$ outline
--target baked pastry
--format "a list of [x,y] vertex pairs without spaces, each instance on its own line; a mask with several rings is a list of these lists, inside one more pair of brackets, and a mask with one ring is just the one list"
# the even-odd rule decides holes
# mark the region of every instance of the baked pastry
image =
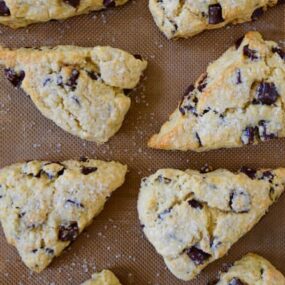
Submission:
[[25,265],[34,271],[39,272],[46,268],[52,261],[55,256],[59,256],[62,252],[92,221],[101,211],[112,192],[122,185],[124,181],[127,167],[117,162],[107,162],[90,159],[82,161],[71,160],[62,162],[31,161],[26,163],[19,163],[0,169],[0,220],[8,242],[16,247]]
[[62,20],[74,16],[87,13],[91,11],[96,11],[121,5],[126,3],[129,0],[55,0],[47,0],[43,1],[31,0],[0,0],[0,23],[13,28],[17,28],[24,27],[30,24],[40,22],[46,22],[50,20]]
[[211,285],[257,285],[255,284],[264,285],[285,285],[285,277],[268,261],[262,257],[252,253],[249,253],[240,260],[236,262],[232,265],[227,266],[220,275],[219,279],[211,283]]
[[111,271],[107,270],[103,270],[102,272],[93,274],[92,277],[92,279],[85,281],[87,282],[82,283],[82,285],[121,285],[121,284],[117,278]]
[[224,256],[230,249],[232,245],[253,228],[283,192],[285,184],[285,167],[274,170],[260,170],[256,171],[244,166],[239,173],[233,173],[225,169],[221,169],[206,173],[209,169],[204,169],[200,172],[192,170],[183,171],[172,169],[161,169],[154,174],[142,180],[138,201],[138,208],[139,218],[146,236],[156,250],[163,258],[170,271],[177,277],[186,281],[194,278],[210,263]]
[[15,50],[0,48],[0,63],[6,67],[4,71],[6,78],[16,87],[21,87],[30,97],[42,114],[53,121],[64,130],[83,139],[100,143],[104,143],[118,131],[130,106],[130,98],[125,95],[138,84],[143,71],[148,64],[139,56],[134,56],[124,51],[109,47],[84,48],[73,46],[59,46],[55,48],[45,48],[35,49],[23,48]]
[[285,52],[273,41],[264,41],[258,32],[250,32],[237,41],[236,45],[227,50],[219,59],[210,64],[205,74],[201,75],[194,85],[190,85],[185,92],[181,102],[168,121],[162,127],[159,133],[151,138],[148,145],[153,148],[172,150],[180,150],[207,151],[213,149],[239,147],[285,136],[285,111],[284,107],[285,97]]
[[164,33],[167,38],[185,38],[193,36],[206,30],[220,28],[230,23],[235,24],[256,20],[260,17],[266,9],[280,3],[284,3],[284,0],[254,0],[246,1],[238,0],[232,1],[228,0],[222,1],[212,1],[208,0],[204,1],[198,0],[194,1],[188,0],[181,2],[182,1],[164,0],[149,0],[149,7],[155,21],[160,30]]

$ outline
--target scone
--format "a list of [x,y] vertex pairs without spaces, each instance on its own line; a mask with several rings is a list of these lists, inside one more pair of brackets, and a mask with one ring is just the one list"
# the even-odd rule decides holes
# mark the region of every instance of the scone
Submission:
[[231,266],[227,267],[220,275],[219,279],[211,283],[211,285],[285,285],[285,277],[268,261],[262,257],[252,253],[249,253],[240,260],[236,262]]
[[129,0],[46,0],[42,1],[34,0],[0,0],[0,23],[13,28],[17,28],[24,27],[30,24],[40,22],[45,22],[51,20],[62,20],[74,16],[87,13],[91,11],[96,11],[125,4]]
[[205,30],[220,28],[230,23],[235,24],[256,20],[267,8],[278,4],[285,3],[284,0],[234,0],[236,1],[228,0],[213,1],[211,0],[197,0],[193,1],[189,0],[182,1],[174,0],[149,0],[149,7],[153,17],[157,25],[167,38],[185,38],[193,36]]
[[251,230],[254,226],[268,210],[271,205],[276,201],[284,191],[285,181],[285,167],[274,170],[260,170],[256,171],[244,166],[239,173],[233,173],[225,169],[221,169],[206,173],[204,168],[202,172],[191,170],[183,171],[172,169],[161,169],[149,177],[142,180],[138,201],[138,209],[139,217],[144,233],[156,250],[163,258],[168,268],[176,277],[186,281],[194,278],[210,263],[224,256],[230,249],[234,243]]
[[29,95],[36,106],[44,116],[50,119],[67,132],[86,140],[102,143],[107,142],[119,129],[130,106],[130,99],[126,94],[137,85],[147,64],[139,55],[134,56],[124,51],[110,47],[101,47],[87,48],[72,46],[60,46],[53,48],[44,47],[37,49],[22,48],[17,50],[12,50],[0,47],[0,63],[6,67],[4,71],[5,76],[15,87],[21,87]]
[[80,285],[121,285],[121,284],[117,278],[111,271],[107,270],[103,270],[102,272],[93,274],[92,277],[92,279],[88,280],[85,282]]
[[100,213],[112,192],[122,185],[124,181],[127,167],[119,163],[84,159],[84,161],[76,161],[72,160],[60,162],[33,161],[11,165],[0,170],[0,220],[8,242],[16,247],[25,265],[34,271],[39,272],[46,268],[52,261],[55,256],[59,256],[66,247],[77,238],[80,233],[91,223],[94,217]]
[[285,52],[273,41],[264,41],[258,32],[250,32],[237,41],[236,45],[227,50],[221,57],[208,66],[206,73],[200,76],[196,83],[188,87],[179,105],[170,118],[162,127],[159,133],[151,138],[148,145],[153,148],[171,150],[179,150],[206,151],[214,149],[239,147],[285,136]]

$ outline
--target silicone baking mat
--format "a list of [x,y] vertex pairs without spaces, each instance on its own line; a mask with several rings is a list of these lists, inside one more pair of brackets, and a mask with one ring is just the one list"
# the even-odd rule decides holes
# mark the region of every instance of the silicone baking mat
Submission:
[[268,215],[248,234],[233,246],[228,256],[208,266],[196,280],[186,283],[175,278],[166,268],[162,259],[144,237],[138,221],[136,206],[138,192],[141,178],[150,174],[163,167],[184,168],[199,168],[207,162],[215,168],[221,167],[236,170],[245,165],[256,168],[285,166],[285,140],[281,139],[253,146],[238,149],[213,151],[206,153],[157,151],[146,148],[147,140],[161,125],[176,107],[185,88],[197,78],[206,68],[208,63],[214,60],[248,30],[259,30],[265,38],[277,41],[281,46],[285,48],[285,6],[280,6],[268,10],[257,22],[206,32],[188,40],[168,41],[157,29],[149,12],[147,0],[134,0],[123,7],[73,18],[63,22],[53,22],[35,25],[16,31],[0,26],[0,44],[11,47],[74,44],[84,46],[109,45],[127,50],[135,54],[139,53],[149,61],[149,66],[140,85],[132,95],[132,105],[121,129],[110,142],[102,146],[87,142],[68,134],[40,114],[29,98],[20,90],[16,90],[1,74],[0,79],[0,167],[20,161],[35,159],[61,160],[83,156],[94,157],[105,160],[116,160],[129,165],[129,171],[125,184],[115,192],[106,205],[105,209],[76,241],[41,274],[31,273],[22,263],[15,249],[7,244],[1,229],[0,232],[0,284],[56,285],[61,284],[79,284],[90,277],[93,272],[108,268],[114,271],[124,285],[170,285],[187,284],[192,285],[205,284],[215,276],[223,263],[236,260],[249,251],[257,252],[267,258],[285,274],[285,195],[271,209]]

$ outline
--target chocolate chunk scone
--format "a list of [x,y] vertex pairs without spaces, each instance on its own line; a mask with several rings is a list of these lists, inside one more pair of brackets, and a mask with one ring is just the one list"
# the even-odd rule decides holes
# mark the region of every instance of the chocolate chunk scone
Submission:
[[86,48],[74,46],[59,46],[55,48],[48,48],[32,49],[24,48],[16,50],[12,50],[5,48],[0,48],[0,63],[6,67],[4,71],[5,76],[14,86],[22,88],[30,97],[42,114],[53,121],[64,130],[83,139],[100,143],[104,143],[118,131],[130,106],[130,98],[124,95],[137,85],[147,64],[138,54],[134,56],[124,51],[110,47],[104,47]]
[[262,257],[252,253],[249,253],[240,260],[236,262],[231,266],[229,265],[226,270],[221,273],[219,279],[215,281],[211,282],[211,285],[272,285],[285,285],[285,277],[268,261]]
[[42,1],[34,0],[0,0],[0,23],[13,28],[17,28],[24,27],[30,24],[40,22],[46,22],[50,20],[62,20],[74,16],[87,13],[91,11],[96,11],[125,4],[129,0],[40,0]]
[[159,133],[150,139],[149,146],[157,149],[180,150],[207,151],[213,149],[239,147],[285,136],[285,84],[285,52],[273,41],[264,41],[258,32],[250,32],[237,41],[236,45],[227,50],[221,57],[208,66],[206,73],[200,76],[196,83],[188,87],[178,107],[167,122],[163,125]]
[[65,248],[78,237],[81,232],[92,222],[93,218],[101,212],[105,203],[115,189],[121,186],[124,181],[127,167],[117,162],[107,162],[90,159],[91,160],[77,161],[72,160],[60,162],[33,161],[11,165],[0,170],[0,220],[8,242],[16,247],[25,265],[34,271],[39,272],[46,268],[56,256],[60,255]]
[[206,173],[192,170],[183,171],[172,169],[161,169],[149,177],[142,180],[138,201],[138,208],[139,218],[146,236],[164,260],[171,272],[178,278],[185,280],[191,280],[196,276],[210,263],[224,256],[237,241],[249,231],[265,214],[269,208],[283,193],[285,184],[285,167],[274,170],[255,170],[244,167],[237,173],[233,173],[227,170],[221,169]]
[[149,7],[156,23],[159,28],[169,39],[182,37],[185,38],[193,36],[205,30],[220,28],[230,23],[235,24],[255,20],[262,15],[264,11],[266,11],[268,7],[271,7],[277,4],[285,3],[283,0],[249,0],[251,1],[237,0],[234,1],[230,0],[194,0],[196,1],[186,0],[181,1],[175,0],[149,0]]
[[93,274],[92,277],[92,279],[88,280],[85,282],[80,285],[121,285],[121,284],[117,278],[111,271],[107,270],[103,270],[102,272]]

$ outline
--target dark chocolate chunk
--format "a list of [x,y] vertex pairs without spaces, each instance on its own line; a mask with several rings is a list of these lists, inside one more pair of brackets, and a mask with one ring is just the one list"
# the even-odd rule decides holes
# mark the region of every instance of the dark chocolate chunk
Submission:
[[279,94],[274,83],[265,82],[261,82],[258,86],[256,91],[257,101],[265,105],[270,105],[274,104],[277,100],[279,96]]
[[111,8],[116,6],[116,4],[114,0],[103,0],[103,5],[107,8]]
[[96,171],[97,171],[98,168],[96,167],[82,167],[81,172],[82,174],[87,175],[88,175]]
[[46,248],[45,250],[47,254],[52,255],[54,254],[54,250],[50,248]]
[[237,41],[236,39],[235,46],[237,50],[240,46],[244,38],[244,36],[240,37]]
[[18,217],[21,218],[25,216],[26,212],[22,212],[18,214]]
[[74,91],[77,85],[77,81],[79,77],[79,73],[80,74],[78,70],[74,69],[73,69],[70,77],[66,83],[67,86],[72,87],[70,88]]
[[186,253],[189,257],[194,263],[197,267],[197,265],[201,265],[205,263],[211,256],[211,255],[198,248],[194,246],[186,250]]
[[230,270],[229,269],[234,265],[231,263],[226,263],[222,264],[221,272],[226,273]]
[[6,1],[0,0],[0,16],[9,16],[11,15],[10,11],[5,2]]
[[255,127],[251,127],[249,126],[244,130],[243,131],[241,137],[242,142],[246,145],[253,144],[255,140],[255,136],[257,131]]
[[81,203],[80,202],[69,199],[67,199],[66,202],[67,203],[74,205],[79,208],[84,208],[84,205]]
[[240,172],[244,173],[245,174],[252,179],[256,178],[256,172],[258,172],[254,169],[250,168],[246,166],[242,166],[240,170]]
[[269,122],[264,120],[260,120],[258,124],[259,136],[262,141],[265,141],[273,139],[277,137],[277,134],[275,133],[269,133],[268,128],[268,124]]
[[236,84],[241,84],[242,83],[241,72],[239,68],[236,73]]
[[9,68],[5,68],[7,69],[4,69],[4,74],[7,79],[16,87],[20,87],[23,80],[25,76],[25,72],[23,71],[18,72],[18,73],[14,70]]
[[222,13],[222,8],[220,4],[211,4],[213,5],[209,5],[208,13],[209,15],[209,24],[216,24],[220,23],[224,21]]
[[259,17],[263,15],[264,11],[263,12],[263,7],[259,7],[261,8],[257,8],[253,13],[251,17],[252,20],[254,21],[258,20]]
[[134,57],[137,59],[142,61],[143,59],[143,57],[139,54],[134,54]]
[[194,199],[190,200],[189,199],[188,203],[192,208],[199,209],[203,209],[203,204],[202,204],[198,201]]
[[39,249],[34,249],[33,248],[32,253],[36,253],[38,250]]
[[242,282],[239,278],[233,278],[228,285],[246,285],[246,284]]
[[275,176],[271,171],[264,171],[262,175],[262,179],[267,180],[271,183],[272,183]]
[[285,60],[285,53],[281,48],[277,47],[273,47],[272,50],[273,53],[277,53],[281,58],[281,59]]
[[257,51],[255,50],[250,49],[249,46],[250,45],[246,45],[245,47],[244,45],[243,52],[244,55],[252,60],[254,60],[258,59]]
[[188,86],[185,91],[183,97],[187,96],[188,95],[194,90],[195,90],[195,88],[193,84],[192,84]]
[[173,181],[169,178],[165,177],[164,177],[161,175],[160,175],[154,180],[157,181],[158,181],[162,183],[169,184]]
[[63,0],[65,3],[75,8],[79,6],[80,2],[80,0]]
[[158,215],[159,219],[163,220],[167,215],[171,212],[172,208],[170,208],[163,211],[163,212]]
[[241,189],[236,189],[238,190],[234,190],[230,195],[229,205],[232,210],[236,213],[245,213],[249,212],[251,205],[251,199],[249,194],[245,191]]
[[127,88],[123,89],[125,95],[129,95],[133,90],[134,89],[125,89]]
[[207,81],[206,83],[207,79],[207,74],[205,74],[198,83],[198,85],[197,89],[201,92],[204,92],[202,91],[206,88],[207,84]]
[[89,160],[88,157],[82,156],[79,158],[80,163],[81,162],[87,162]]
[[79,230],[78,225],[76,221],[74,221],[67,224],[60,225],[58,233],[58,239],[62,241],[70,241],[70,242],[75,240],[79,234]]
[[46,78],[43,83],[44,88],[48,83],[52,82],[52,79],[50,78]]
[[199,147],[202,147],[203,146],[199,135],[196,131],[195,137],[196,136],[197,141],[198,140]]
[[93,71],[88,71],[87,73],[89,77],[93,80],[98,80],[100,77],[102,75]]

